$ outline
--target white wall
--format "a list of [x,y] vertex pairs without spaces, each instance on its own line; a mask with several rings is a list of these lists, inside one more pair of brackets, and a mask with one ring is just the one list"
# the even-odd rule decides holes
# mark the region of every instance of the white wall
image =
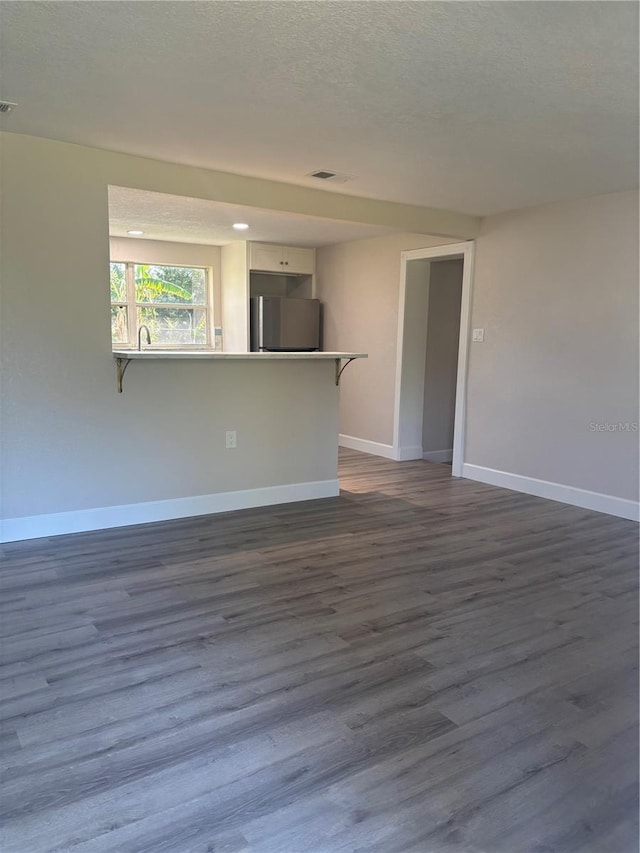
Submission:
[[462,288],[463,263],[461,259],[433,261],[430,266],[425,367],[422,448],[425,453],[453,450],[453,438]]
[[466,463],[634,501],[638,495],[638,432],[594,431],[592,424],[638,423],[638,193],[626,192],[519,211],[485,219],[477,241],[472,326],[485,328],[485,342],[471,345],[467,406]]
[[[638,336],[638,192],[625,192],[509,213],[485,219],[476,246],[471,326],[486,329],[485,343],[470,345],[464,475],[629,517],[637,517],[638,479]],[[348,436],[350,446],[389,456],[392,443],[400,251],[452,242],[409,234],[337,245],[317,250],[320,297],[327,301],[327,346],[368,350],[369,361],[345,371],[340,410],[340,432]],[[605,426],[629,423],[629,431]]]
[[223,342],[223,349],[232,352],[247,352],[250,347],[249,324],[249,281],[247,241],[237,241],[222,247],[221,254],[221,275],[223,283],[222,312]]
[[340,434],[381,444],[390,449],[393,442],[394,405],[399,294],[400,290],[400,252],[407,250],[425,248],[458,241],[433,236],[416,234],[400,234],[355,241],[321,248],[316,251],[316,268],[318,297],[325,303],[324,348],[329,351],[342,349],[367,352],[370,358],[348,366],[343,375],[340,403]]
[[[333,380],[333,362],[272,364],[168,362],[131,362],[122,394],[117,394],[109,323],[109,288],[108,185],[135,186],[193,196],[200,186],[209,195],[229,193],[231,184],[200,170],[14,134],[1,134],[2,175],[0,252],[1,296],[2,389],[0,467],[2,474],[2,519],[28,521],[6,524],[8,530],[51,531],[72,523],[66,513],[90,513],[93,509],[123,506],[307,483],[335,485],[338,391]],[[298,194],[285,187],[273,196],[280,205],[303,206],[316,195]],[[251,182],[239,181],[237,203],[263,202],[263,189],[250,195]],[[224,430],[237,429],[238,450],[224,451]],[[122,514],[97,513],[96,525]],[[134,510],[123,513],[129,520],[139,520]]]
[[[18,518],[308,481],[330,481],[335,475],[336,399],[332,363],[260,365],[259,381],[247,364],[131,363],[122,395],[117,395],[110,337],[108,269],[109,255],[107,189],[110,184],[381,224],[429,222],[458,237],[473,235],[473,217],[436,216],[436,212],[232,176],[26,136],[0,134],[2,179],[0,240],[2,384],[0,467],[4,518]],[[489,218],[478,242],[473,325],[487,328],[486,344],[471,346],[466,462],[634,499],[637,485],[637,433],[591,431],[590,424],[638,421],[637,193],[625,193]],[[400,251],[457,241],[408,233],[318,250],[320,297],[328,301],[325,347],[368,350],[371,359],[353,363],[343,374],[341,394],[342,431],[390,445],[392,441]],[[224,451],[224,429],[238,429],[238,453]]]

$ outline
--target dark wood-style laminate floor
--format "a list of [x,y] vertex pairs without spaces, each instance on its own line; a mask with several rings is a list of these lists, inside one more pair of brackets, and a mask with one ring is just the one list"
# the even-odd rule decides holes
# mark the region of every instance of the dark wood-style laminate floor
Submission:
[[452,477],[448,466],[418,462],[398,463],[348,451],[341,453],[341,498],[8,545],[2,547],[1,651],[2,847],[3,852],[142,853],[474,853],[630,853],[637,850],[637,524]]

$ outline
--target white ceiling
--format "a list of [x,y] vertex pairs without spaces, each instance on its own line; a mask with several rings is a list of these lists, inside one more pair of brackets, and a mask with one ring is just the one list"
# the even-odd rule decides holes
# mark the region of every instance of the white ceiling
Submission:
[[[390,229],[268,210],[112,186],[109,189],[109,232],[111,236],[127,237],[127,231],[134,229],[143,230],[145,239],[216,245],[223,245],[242,239],[305,247],[317,247],[390,233]],[[232,224],[239,222],[250,224],[250,229],[240,232],[233,229]]]
[[[1,98],[19,102],[19,109],[0,118],[0,128],[346,193],[482,214],[555,200],[630,188],[637,184],[638,69],[637,2],[357,2],[323,0],[308,2],[46,2],[0,2]],[[354,177],[349,183],[329,186],[304,176],[315,168],[328,168]]]

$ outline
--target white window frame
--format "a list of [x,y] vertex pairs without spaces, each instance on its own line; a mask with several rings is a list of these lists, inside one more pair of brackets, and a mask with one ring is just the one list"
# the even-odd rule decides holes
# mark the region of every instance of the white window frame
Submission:
[[[138,308],[180,308],[204,311],[206,324],[206,344],[178,344],[156,343],[152,340],[150,345],[144,345],[145,349],[210,351],[214,349],[214,332],[213,298],[212,267],[194,264],[155,262],[146,260],[126,261],[111,258],[109,264],[119,264],[125,266],[126,301],[110,301],[110,308],[127,307],[127,323],[128,343],[117,343],[112,340],[112,350],[123,350],[130,349],[135,351],[138,347],[138,335],[137,314]],[[183,303],[137,302],[135,296],[135,265],[144,265],[158,267],[172,267],[203,270],[205,274],[205,303]]]

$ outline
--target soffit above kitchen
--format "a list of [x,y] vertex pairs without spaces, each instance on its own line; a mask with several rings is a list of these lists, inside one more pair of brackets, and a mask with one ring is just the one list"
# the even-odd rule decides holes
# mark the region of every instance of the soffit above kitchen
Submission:
[[[208,245],[225,245],[236,240],[247,240],[301,247],[314,248],[393,233],[393,229],[388,228],[289,213],[141,190],[133,188],[110,186],[108,190],[109,206],[109,234],[115,237],[127,237],[132,229],[144,231],[144,239]],[[250,224],[246,231],[238,232],[233,229],[233,222]]]
[[[637,185],[638,80],[638,3],[608,2],[322,2],[43,2],[0,3],[1,98],[18,103],[18,108],[0,116],[0,129],[225,171],[320,188],[328,192],[383,199],[480,215],[556,200],[627,189]],[[330,185],[308,176],[318,168],[349,176],[350,180]]]

